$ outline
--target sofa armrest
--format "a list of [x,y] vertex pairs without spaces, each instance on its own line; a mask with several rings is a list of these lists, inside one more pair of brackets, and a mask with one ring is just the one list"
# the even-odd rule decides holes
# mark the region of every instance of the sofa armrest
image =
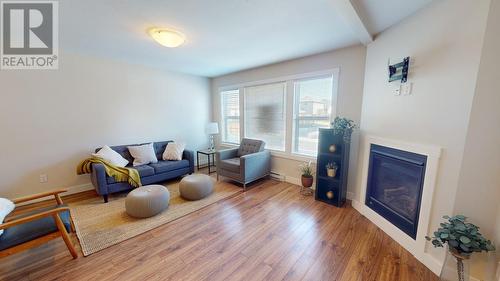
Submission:
[[96,190],[99,195],[104,195],[108,194],[108,191],[106,177],[106,173],[104,165],[100,163],[92,163],[92,167],[91,180]]
[[241,173],[244,177],[245,182],[249,182],[269,174],[270,172],[270,168],[271,154],[269,150],[266,150],[259,152],[245,155],[240,157],[240,165]]
[[190,169],[190,173],[194,173],[194,152],[190,150],[184,150],[183,152],[182,159],[188,160],[189,162]]

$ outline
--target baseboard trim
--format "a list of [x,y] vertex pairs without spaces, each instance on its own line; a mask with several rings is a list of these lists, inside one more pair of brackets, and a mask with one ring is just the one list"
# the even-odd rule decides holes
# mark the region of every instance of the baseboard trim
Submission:
[[346,195],[346,199],[353,201],[351,200],[355,199],[355,196],[353,192],[349,192],[349,190]]
[[301,180],[298,178],[287,176],[285,174],[285,181],[289,183],[301,186]]

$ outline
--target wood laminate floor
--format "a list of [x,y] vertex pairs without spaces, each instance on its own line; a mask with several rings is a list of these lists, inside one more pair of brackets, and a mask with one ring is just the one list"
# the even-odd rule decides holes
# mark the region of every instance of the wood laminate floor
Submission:
[[[79,259],[73,260],[61,239],[56,239],[45,245],[0,260],[0,280],[303,280],[321,281],[326,280],[390,280],[426,281],[437,280],[436,276],[393,240],[349,205],[344,208],[337,208],[300,195],[298,186],[271,180],[263,180],[250,186],[250,190],[233,198],[217,203],[153,230],[84,258],[79,248]],[[94,194],[88,193],[71,197],[68,200],[80,200]]]

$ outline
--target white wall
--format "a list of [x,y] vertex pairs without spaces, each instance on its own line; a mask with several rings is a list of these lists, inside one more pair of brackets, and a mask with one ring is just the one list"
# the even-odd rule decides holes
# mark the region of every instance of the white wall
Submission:
[[[61,54],[59,71],[0,71],[1,98],[0,107],[0,147],[2,147],[0,166],[0,197],[11,198],[48,190],[58,187],[75,187],[88,188],[89,176],[77,176],[75,172],[77,163],[86,157],[94,149],[105,144],[115,145],[174,139],[187,142],[187,147],[193,149],[207,146],[207,136],[203,133],[210,116],[210,84],[209,79],[164,71],[103,59],[67,54]],[[39,174],[48,174],[49,183],[39,184]]]
[[[443,151],[440,161],[431,215],[431,229],[437,227],[442,215],[450,214],[453,210],[469,119],[475,87],[486,20],[488,11],[489,1],[445,0],[437,1],[391,28],[381,33],[367,48],[366,65],[361,123],[360,163],[367,161],[363,155],[368,148],[363,145],[365,135],[375,135],[390,139],[412,143],[436,145],[442,147]],[[412,96],[394,96],[393,84],[388,83],[387,64],[389,58],[401,58],[409,55],[413,59],[410,69],[409,82],[413,83]],[[428,249],[434,257],[440,257],[443,253],[438,250]],[[358,169],[358,183],[361,183],[362,171]],[[362,187],[358,184],[357,195]],[[363,198],[357,199],[364,203]]]
[[[481,233],[490,239],[495,240],[497,247],[500,247],[500,240],[495,235],[497,224],[498,209],[500,204],[500,103],[500,97],[497,84],[500,79],[500,72],[497,68],[500,64],[500,0],[493,0],[491,4],[482,52],[477,84],[472,106],[459,181],[454,208],[454,213],[466,215],[470,220],[481,228]],[[491,280],[484,274],[486,266],[489,262],[486,255],[477,255],[472,257],[473,265],[471,272],[482,280]]]
[[500,1],[494,0],[491,6],[482,54],[475,95],[473,101],[464,154],[455,204],[455,212],[464,214],[481,227],[481,232],[489,237],[493,237],[495,232],[496,214],[500,201],[500,96],[497,83],[500,79],[500,72],[497,68],[500,64]]
[[[284,62],[218,77],[212,79],[213,114],[212,119],[220,122],[220,99],[218,91],[220,87],[280,77],[311,72],[335,68],[340,68],[338,91],[337,114],[348,117],[354,120],[359,124],[361,109],[365,55],[367,50],[362,46],[354,46],[338,50]],[[276,157],[272,158],[272,170],[292,179],[292,181],[300,178],[300,172],[298,168],[300,161]],[[357,155],[357,137],[355,136],[352,143],[350,167],[349,183],[353,182],[355,174]]]

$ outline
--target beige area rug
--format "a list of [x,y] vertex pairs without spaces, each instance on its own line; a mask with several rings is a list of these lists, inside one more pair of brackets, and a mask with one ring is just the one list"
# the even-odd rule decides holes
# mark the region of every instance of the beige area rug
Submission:
[[196,201],[186,201],[180,197],[178,187],[178,181],[176,182],[170,182],[165,184],[170,192],[170,204],[168,208],[161,213],[153,217],[144,219],[136,219],[128,215],[125,211],[125,200],[126,194],[120,194],[111,198],[109,202],[105,204],[101,198],[94,198],[76,203],[70,204],[71,211],[71,215],[75,224],[76,231],[84,256],[87,256],[167,223],[201,209],[209,205],[230,197],[242,192],[242,189],[236,186],[225,183],[216,184],[214,193],[206,198]]

